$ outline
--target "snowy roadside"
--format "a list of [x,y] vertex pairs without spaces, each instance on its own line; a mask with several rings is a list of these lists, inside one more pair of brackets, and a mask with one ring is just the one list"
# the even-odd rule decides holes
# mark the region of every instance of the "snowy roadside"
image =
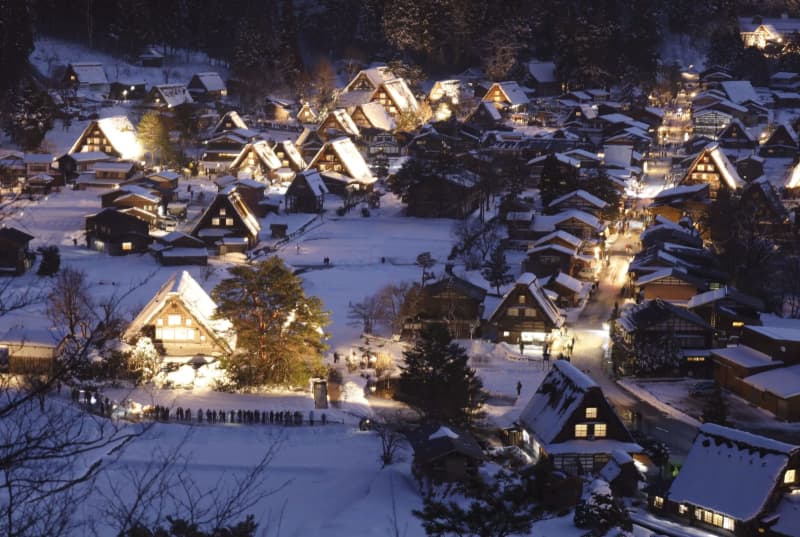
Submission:
[[700,421],[686,414],[680,410],[661,400],[657,396],[635,382],[627,379],[617,380],[617,384],[638,398],[671,417],[694,427],[701,427]]

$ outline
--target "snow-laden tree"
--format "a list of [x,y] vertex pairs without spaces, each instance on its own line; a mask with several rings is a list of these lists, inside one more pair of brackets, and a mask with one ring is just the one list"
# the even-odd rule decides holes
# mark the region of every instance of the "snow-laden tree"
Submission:
[[434,495],[423,497],[423,510],[413,510],[413,515],[419,518],[427,535],[431,537],[443,537],[454,535],[465,537],[509,537],[515,535],[529,535],[533,524],[543,516],[543,510],[535,503],[531,497],[526,479],[518,474],[501,471],[489,478],[478,477],[463,490],[464,501],[459,501],[455,498],[448,499]]
[[330,322],[319,298],[306,296],[301,280],[276,256],[252,265],[238,265],[228,269],[230,276],[218,284],[212,294],[217,306],[217,316],[231,321],[237,336],[237,352],[223,361],[238,385],[253,386],[268,384],[305,385],[309,377],[322,374],[321,352],[326,349],[324,327]]
[[606,483],[600,484],[596,481],[591,485],[592,489],[588,496],[577,505],[574,514],[575,527],[592,530],[587,534],[594,537],[604,536],[613,528],[618,528],[627,532],[632,532],[632,523],[629,514],[623,505],[612,496],[610,489]]
[[173,156],[173,146],[169,136],[169,131],[164,121],[158,113],[154,112],[148,112],[142,118],[137,128],[137,137],[141,146],[146,152],[150,153],[152,164],[157,161],[164,162],[170,161]]
[[130,363],[131,369],[139,374],[144,382],[149,382],[158,374],[161,368],[162,358],[160,354],[149,337],[144,336],[139,338],[131,352],[130,359]]

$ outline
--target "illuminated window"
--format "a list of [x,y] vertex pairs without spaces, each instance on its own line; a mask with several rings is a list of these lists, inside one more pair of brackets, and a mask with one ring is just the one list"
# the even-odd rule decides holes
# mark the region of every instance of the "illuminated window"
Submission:
[[520,295],[518,298],[518,303],[521,304],[525,304],[525,295]]
[[716,526],[721,527],[723,524],[723,517],[721,514],[717,513],[713,513],[712,520],[712,524]]
[[518,311],[520,311],[516,308],[509,308],[507,311],[507,316],[511,317],[515,317],[518,316]]
[[219,215],[222,216],[226,216],[226,209],[224,208],[220,208]]
[[729,530],[730,531],[734,531],[735,527],[735,525],[734,520],[728,517],[723,517],[723,523],[722,525],[723,529]]
[[790,469],[785,471],[784,478],[784,483],[786,484],[790,484],[795,482],[796,478],[796,470],[794,469]]
[[233,218],[226,218],[225,221],[225,225],[228,226],[232,226],[234,225],[234,221]]
[[177,314],[169,314],[168,317],[167,324],[170,326],[178,326],[182,324],[182,319],[181,315]]
[[524,311],[524,316],[526,317],[535,318],[537,315],[537,310],[534,308],[525,308]]
[[688,511],[688,506],[684,504],[680,504],[678,508],[679,515],[680,514],[686,514]]
[[664,500],[663,498],[659,496],[655,496],[653,500],[653,506],[658,509],[659,509],[663,508]]
[[703,362],[705,361],[705,357],[701,356],[688,356],[686,359],[687,362]]
[[736,327],[736,328],[744,326],[744,322],[742,321],[733,321],[732,323],[732,327]]
[[587,407],[585,410],[585,418],[588,419],[593,419],[597,418],[597,407]]
[[578,438],[586,438],[588,434],[588,425],[586,424],[576,424],[575,427],[575,437]]
[[595,438],[605,438],[607,434],[607,427],[605,423],[598,423],[594,425],[593,430]]
[[714,514],[710,511],[704,510],[703,513],[703,521],[707,523],[712,524],[714,519]]
[[123,251],[131,251],[132,249],[132,243],[130,242],[123,242],[121,246]]
[[211,222],[213,226],[219,226],[220,224],[220,218],[219,218],[213,217],[215,218],[212,218]]

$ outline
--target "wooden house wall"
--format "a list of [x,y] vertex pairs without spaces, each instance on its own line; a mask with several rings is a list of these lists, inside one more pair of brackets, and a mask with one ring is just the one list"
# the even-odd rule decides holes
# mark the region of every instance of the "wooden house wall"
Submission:
[[417,183],[410,188],[405,200],[407,204],[406,215],[411,216],[433,218],[464,218],[479,207],[480,193],[477,188],[466,188],[441,179],[439,180],[427,180]]
[[301,180],[299,175],[298,178],[292,182],[286,192],[285,199],[286,212],[305,213],[316,213],[323,210],[324,202],[324,193],[318,196],[314,193],[305,180]]
[[22,245],[0,238],[0,267],[7,269],[14,269],[14,274],[17,275],[24,273],[30,265],[27,255],[27,244]]
[[92,128],[87,132],[83,134],[75,152],[103,152],[107,154],[118,158],[122,156],[119,152],[115,150],[98,125],[94,122]]
[[[199,354],[210,355],[221,355],[224,351],[216,342],[213,335],[206,330],[189,311],[178,297],[169,297],[165,306],[154,318],[149,321],[147,327],[154,335],[154,343],[163,347],[165,356],[188,357]],[[166,339],[169,330],[181,329],[186,335],[190,330],[192,337],[185,339],[170,338]],[[170,324],[171,316],[174,324]],[[174,316],[180,316],[179,320]]]
[[[547,315],[541,308],[527,287],[515,286],[500,306],[494,322],[497,328],[497,340],[513,343],[519,343],[522,332],[543,332],[548,333],[556,327]],[[524,314],[526,309],[534,310],[534,316],[529,316]],[[519,302],[519,296],[525,296],[524,304]],[[514,310],[515,315],[509,315],[509,310]],[[509,332],[508,336],[504,336],[504,332]],[[523,315],[518,315],[521,308]]]
[[564,231],[584,240],[589,240],[596,239],[598,235],[597,229],[575,218],[570,218],[555,225],[555,229]]

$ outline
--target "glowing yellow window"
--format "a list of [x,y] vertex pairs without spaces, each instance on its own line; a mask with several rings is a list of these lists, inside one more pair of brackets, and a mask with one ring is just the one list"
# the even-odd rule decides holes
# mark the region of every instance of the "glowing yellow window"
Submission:
[[663,498],[659,496],[655,496],[653,500],[653,505],[654,507],[659,509],[663,508],[664,500]]
[[168,315],[168,320],[167,322],[169,326],[178,326],[182,324],[182,319],[181,315],[177,314],[172,314]]
[[131,251],[132,249],[132,243],[130,242],[123,242],[121,246],[123,251]]
[[790,469],[785,471],[784,478],[784,483],[786,484],[790,484],[795,482],[796,478],[796,470],[794,469]]
[[593,428],[594,436],[597,438],[605,438],[607,434],[607,427],[605,423],[596,423]]
[[597,418],[597,407],[587,407],[585,410],[585,415],[586,419],[593,419]]
[[575,437],[578,438],[586,438],[588,434],[588,425],[586,424],[576,424],[575,427]]
[[728,517],[723,517],[723,522],[722,526],[724,530],[734,531],[735,527],[735,523],[734,520]]
[[686,514],[688,511],[688,506],[684,504],[680,504],[678,508],[679,515],[680,514]]

